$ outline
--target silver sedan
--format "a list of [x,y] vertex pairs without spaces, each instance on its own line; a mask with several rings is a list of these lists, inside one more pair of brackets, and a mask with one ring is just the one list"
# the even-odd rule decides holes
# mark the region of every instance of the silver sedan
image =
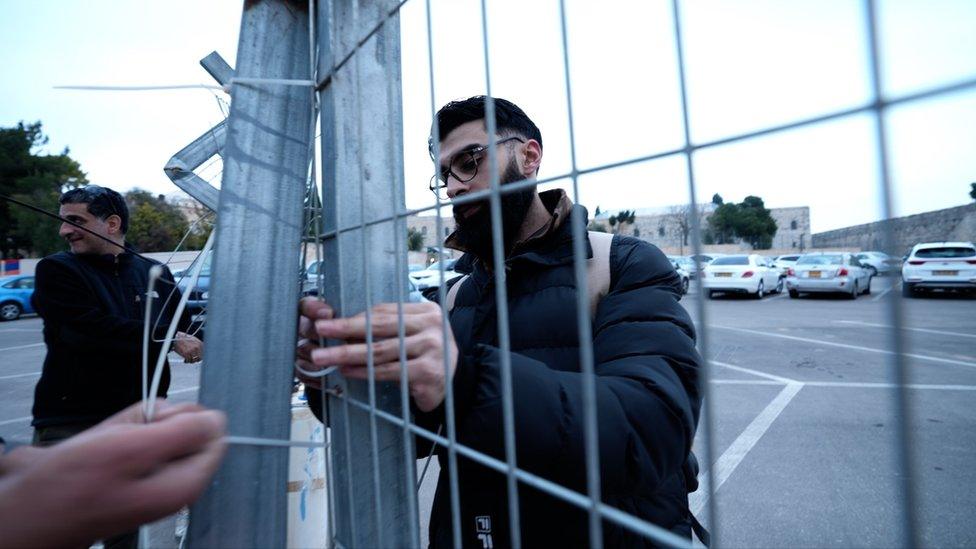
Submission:
[[790,298],[798,298],[801,293],[842,293],[855,300],[859,294],[870,294],[871,271],[865,268],[853,253],[816,253],[801,256],[795,265],[788,270],[787,285]]

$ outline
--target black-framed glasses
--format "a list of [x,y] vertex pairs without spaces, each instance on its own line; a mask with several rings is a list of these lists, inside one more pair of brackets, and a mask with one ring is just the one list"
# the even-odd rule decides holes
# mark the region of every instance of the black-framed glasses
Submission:
[[431,177],[429,185],[431,191],[441,200],[448,200],[447,192],[447,182],[449,177],[453,177],[459,182],[464,183],[470,181],[477,175],[479,167],[486,157],[488,148],[516,140],[521,143],[525,143],[524,139],[512,136],[489,144],[478,146],[455,153],[447,164],[438,167],[438,173]]

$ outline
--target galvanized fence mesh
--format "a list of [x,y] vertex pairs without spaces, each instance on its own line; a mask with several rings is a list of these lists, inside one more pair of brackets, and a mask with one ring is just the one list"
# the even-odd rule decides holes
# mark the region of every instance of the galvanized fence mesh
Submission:
[[[291,252],[304,239],[315,244],[312,254],[323,260],[316,291],[344,317],[365,311],[368,334],[373,304],[405,301],[407,218],[434,211],[437,235],[443,235],[444,202],[413,209],[405,208],[404,155],[402,133],[399,11],[406,2],[310,1],[246,2],[227,135],[207,347],[208,363],[201,385],[201,402],[229,411],[231,433],[288,444],[287,390],[294,347],[296,276],[283,283],[269,265],[291,265]],[[498,346],[501,351],[504,446],[503,459],[459,444],[452,383],[446,384],[444,429],[434,432],[415,424],[411,416],[406,367],[398,384],[376,383],[371,357],[367,382],[348,380],[333,372],[323,378],[322,396],[329,431],[326,457],[329,541],[341,547],[420,546],[421,538],[416,465],[414,437],[444,446],[447,458],[440,473],[448,476],[453,545],[462,546],[458,461],[469,460],[505,475],[511,546],[522,546],[519,488],[527,485],[588,512],[589,546],[602,547],[604,523],[611,523],[665,546],[688,547],[688,540],[601,501],[596,384],[598,378],[588,304],[584,218],[572,217],[574,267],[578,293],[576,322],[584,411],[586,489],[580,493],[520,467],[516,460],[515,417],[501,195],[567,179],[578,203],[582,176],[667,158],[685,159],[690,212],[698,212],[695,154],[700,151],[863,114],[872,116],[884,219],[895,217],[885,117],[891,107],[976,88],[976,78],[893,98],[882,93],[877,8],[873,0],[863,2],[864,38],[869,58],[872,97],[862,105],[710,141],[694,142],[690,128],[681,2],[670,0],[676,48],[683,140],[681,147],[585,168],[577,166],[572,69],[565,1],[558,5],[571,170],[548,178],[500,185],[495,148],[488,147],[491,188],[456,198],[454,205],[488,200],[491,214]],[[283,495],[285,455],[279,448],[243,443],[231,450],[214,486],[192,510],[190,546],[284,546]],[[920,546],[905,342],[899,335],[905,324],[900,297],[887,294],[897,427],[902,539],[906,545]],[[696,316],[699,350],[704,359],[699,389],[705,400],[701,426],[707,445],[697,449],[706,465],[702,486],[713,544],[722,545],[720,510],[715,497],[715,407],[708,405],[711,385],[709,310],[699,283]],[[487,94],[487,135],[497,135],[492,97],[490,26],[486,0],[479,6],[486,89],[471,92]],[[425,2],[427,36],[409,38],[427,42],[431,116],[437,109],[431,5]],[[691,248],[697,257],[704,250],[699,215],[689,215]],[[399,358],[406,365],[401,305]],[[439,158],[440,135],[433,124],[433,158]],[[443,309],[443,343],[449,338],[449,311]],[[894,234],[888,225],[884,248],[894,250]],[[447,302],[442,270],[438,293],[440,304]],[[218,364],[233,365],[231,377]],[[450,364],[445,356],[445,376],[450,379]]]

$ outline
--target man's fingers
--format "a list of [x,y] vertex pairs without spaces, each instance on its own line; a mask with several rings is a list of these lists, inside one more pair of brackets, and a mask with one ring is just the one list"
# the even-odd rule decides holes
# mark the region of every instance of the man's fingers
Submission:
[[[320,366],[345,365],[365,365],[371,353],[375,364],[397,361],[400,355],[400,339],[392,338],[373,342],[371,346],[364,343],[347,344],[313,349],[311,353],[312,362]],[[409,358],[415,357],[426,349],[426,339],[421,335],[408,336],[403,341],[405,356]]]
[[132,495],[133,506],[137,513],[149,517],[159,516],[172,513],[195,500],[202,492],[217,469],[226,451],[226,443],[219,438],[210,441],[202,449],[184,457],[171,461],[156,469],[144,478],[138,480]]
[[301,316],[314,320],[325,319],[331,319],[334,315],[334,311],[330,305],[314,297],[306,297],[300,300],[300,312]]
[[[125,463],[119,463],[120,467],[130,471],[137,475],[147,474],[164,463],[198,452],[208,444],[223,437],[226,424],[226,417],[222,412],[214,410],[179,413],[162,420],[148,424],[129,427],[117,433],[102,432],[111,439],[105,443],[116,444]],[[63,444],[71,442],[71,438]]]
[[[400,370],[400,362],[390,362],[388,363],[378,364],[374,366],[374,379],[377,381],[399,381],[401,377]],[[340,374],[347,378],[354,379],[369,379],[369,374],[367,366],[340,366],[339,370]],[[408,372],[413,361],[407,361]]]
[[[389,338],[398,336],[401,317],[403,323],[405,335],[410,336],[433,324],[438,324],[440,316],[436,311],[422,311],[424,312],[400,315],[393,313],[374,312],[370,317],[370,325],[373,337],[382,338]],[[347,340],[351,339],[366,340],[366,314],[360,314],[353,317],[317,321],[315,325],[316,331],[319,336],[326,338]]]

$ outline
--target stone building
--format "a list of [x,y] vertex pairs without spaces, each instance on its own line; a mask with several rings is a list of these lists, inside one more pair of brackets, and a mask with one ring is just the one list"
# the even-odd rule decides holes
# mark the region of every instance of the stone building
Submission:
[[454,230],[454,220],[450,208],[445,208],[443,212],[447,214],[442,217],[442,227],[440,236],[437,236],[437,220],[436,216],[430,215],[423,216],[415,215],[408,217],[407,222],[408,229],[412,228],[420,231],[424,239],[424,248],[440,246],[448,235]]
[[[637,209],[634,223],[626,225],[620,232],[640,238],[672,253],[688,254],[691,242],[691,229],[687,214],[690,205],[659,208],[649,208]],[[794,250],[801,251],[811,246],[810,218],[809,206],[802,207],[770,208],[770,214],[777,224],[777,233],[773,236],[772,248],[778,250]],[[708,219],[717,207],[713,203],[699,204],[699,223],[703,231],[708,225]],[[610,229],[608,218],[617,212],[602,212],[594,221]]]

